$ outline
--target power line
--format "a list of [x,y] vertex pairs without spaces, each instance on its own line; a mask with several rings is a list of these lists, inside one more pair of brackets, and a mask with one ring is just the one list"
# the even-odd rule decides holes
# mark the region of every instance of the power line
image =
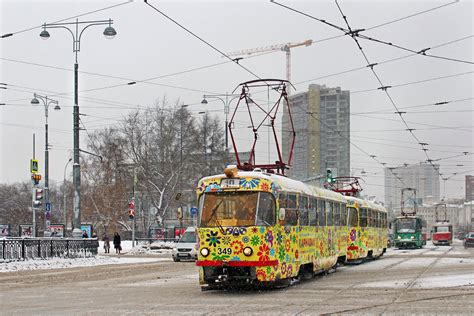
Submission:
[[[112,8],[121,6],[135,1],[133,0],[128,0],[128,1],[114,5],[99,9],[91,11],[77,15],[66,18],[52,22],[49,23],[57,23],[72,19],[99,12],[107,10]],[[10,33],[3,34],[0,38],[7,38],[12,36],[16,34],[18,34],[42,27],[44,25],[40,25],[32,27],[26,29]]]
[[429,12],[448,6],[455,4],[459,2],[459,0],[455,0],[455,1],[445,4],[432,8],[425,10],[400,18],[387,22],[376,25],[365,29],[366,31],[374,29],[380,27],[395,23],[410,18]]
[[144,0],[144,1],[147,5],[166,18],[188,33],[216,51],[231,61],[232,61],[237,65],[255,77],[259,79],[261,79],[261,77],[260,77],[250,70],[244,66],[239,63],[238,64],[238,60],[232,58],[222,51],[190,30],[158,9],[149,3],[148,4],[148,0]]
[[387,86],[383,86],[375,89],[367,89],[361,90],[351,91],[351,94],[355,94],[365,92],[377,91],[382,89],[382,88],[386,89],[390,88],[391,89],[406,86],[418,84],[433,81],[461,76],[474,73],[474,71],[468,71],[470,72],[465,72],[451,75],[447,75],[438,77],[430,78],[425,79],[411,82]]

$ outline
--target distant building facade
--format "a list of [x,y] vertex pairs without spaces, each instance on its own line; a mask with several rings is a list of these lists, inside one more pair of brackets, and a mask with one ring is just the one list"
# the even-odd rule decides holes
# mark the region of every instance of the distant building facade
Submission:
[[[386,168],[384,169],[385,175],[385,207],[396,212],[400,209],[401,199],[401,190],[404,188],[412,188],[416,189],[417,205],[420,205],[425,201],[436,203],[440,200],[439,165],[420,164],[404,167],[400,167],[392,169]],[[403,182],[397,179],[393,174],[394,172]],[[411,206],[410,203],[405,205]]]
[[472,175],[466,175],[465,178],[465,191],[466,189],[465,196],[465,200],[468,201],[473,201],[474,199],[474,176]]
[[[335,88],[329,88],[323,85],[310,84],[308,91],[289,96],[293,124],[296,134],[296,140],[294,148],[291,168],[287,173],[290,177],[300,180],[307,180],[318,176],[325,175],[327,168],[331,168],[334,176],[350,175],[350,92],[343,90],[339,87]],[[284,110],[282,128],[282,147],[285,161],[289,160],[287,154],[291,146],[291,125],[288,112]]]

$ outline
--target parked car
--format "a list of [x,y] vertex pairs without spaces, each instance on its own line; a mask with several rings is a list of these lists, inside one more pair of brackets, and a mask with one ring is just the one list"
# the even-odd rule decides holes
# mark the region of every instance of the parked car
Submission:
[[194,227],[188,227],[177,242],[175,247],[172,250],[172,257],[175,262],[185,259],[190,260],[197,260],[196,244],[197,240],[196,239],[196,231]]
[[466,248],[470,247],[474,247],[474,231],[472,231],[467,234],[466,235],[464,241],[464,247]]

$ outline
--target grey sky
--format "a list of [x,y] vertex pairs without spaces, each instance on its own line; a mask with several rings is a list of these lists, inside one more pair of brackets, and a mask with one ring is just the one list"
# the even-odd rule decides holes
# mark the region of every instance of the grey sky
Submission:
[[[150,105],[164,96],[173,102],[178,98],[194,112],[209,110],[223,118],[223,107],[221,102],[211,102],[205,107],[200,104],[203,93],[229,93],[241,82],[256,78],[231,62],[217,66],[128,86],[127,81],[137,81],[225,62],[221,55],[173,24],[141,1],[10,1],[0,0],[0,34],[19,32],[26,29],[121,3],[127,4],[83,17],[79,20],[99,20],[112,18],[118,34],[112,41],[102,37],[103,27],[91,27],[84,32],[79,55],[79,103],[83,121],[89,132],[114,124],[133,107]],[[29,105],[34,92],[52,96],[60,102],[62,110],[57,112],[50,111],[50,179],[60,181],[72,147],[73,66],[72,38],[66,30],[49,30],[51,38],[45,41],[38,36],[42,29],[38,28],[1,39],[0,82],[9,84],[8,89],[0,89],[0,111],[0,183],[29,180],[29,160],[32,154],[32,133],[36,133],[36,156],[40,161],[40,170],[44,173],[44,108]],[[318,80],[313,79],[365,66],[365,60],[352,39],[343,36],[292,50],[292,80],[298,92],[305,91],[310,83],[338,86],[351,92],[351,141],[392,167],[427,160],[421,148],[408,133],[385,94],[380,91],[356,92],[380,87],[368,68]],[[437,159],[473,151],[473,74],[473,65],[425,57],[417,55],[374,67],[384,84],[394,86],[443,76],[458,75],[453,77],[392,88],[390,92],[397,106],[408,113],[404,116],[416,130],[416,136],[428,145],[430,158]],[[342,34],[335,29],[266,1],[148,1],[224,52],[311,39],[315,41]],[[417,50],[467,38],[432,50],[432,54],[473,61],[473,1],[463,1],[404,20],[370,30],[363,34]],[[368,28],[444,4],[451,1],[339,1],[352,28]],[[357,176],[363,168],[367,173],[364,193],[383,199],[383,168],[357,149],[351,146],[351,166]],[[464,176],[466,171],[474,169],[473,155],[439,161],[442,173],[448,176],[459,173],[446,182],[446,196],[457,197],[464,196]],[[282,51],[242,60],[241,63],[263,78],[285,78],[285,55]],[[287,5],[338,25],[345,26],[335,3],[331,1],[281,2]],[[381,62],[411,54],[398,49],[360,40],[370,62]],[[406,107],[460,99],[469,99],[444,105],[402,109]],[[81,147],[85,149],[87,133],[81,131]],[[384,114],[358,114],[387,109]],[[90,91],[85,90],[115,86],[120,86]],[[115,79],[108,76],[130,79]],[[40,67],[44,65],[58,68]]]

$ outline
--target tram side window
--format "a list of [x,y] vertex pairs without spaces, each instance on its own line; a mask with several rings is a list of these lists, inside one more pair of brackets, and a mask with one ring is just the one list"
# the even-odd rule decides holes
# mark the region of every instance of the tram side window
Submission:
[[298,219],[297,200],[297,196],[294,194],[288,194],[287,205],[286,209],[285,210],[285,221],[284,225],[287,226],[296,226],[298,223]]
[[265,192],[260,192],[259,199],[257,215],[257,225],[261,225],[270,226],[275,224],[275,202],[273,197],[271,193]]
[[374,214],[375,215],[373,210],[371,209],[367,209],[368,217],[368,227],[375,227],[375,218]]
[[360,211],[360,227],[367,227],[367,209],[365,208],[361,208]]
[[318,200],[318,220],[319,220],[318,222],[319,226],[326,226],[326,210],[325,203],[327,203],[323,200]]
[[346,226],[347,224],[347,212],[345,204],[340,204],[340,214],[341,212],[340,221],[340,225],[342,226]]
[[333,204],[333,210],[334,226],[340,226],[340,207],[339,203],[335,202]]
[[308,213],[309,223],[310,226],[316,226],[318,225],[317,200],[314,198],[310,198],[309,201],[309,209]]
[[326,201],[326,220],[327,226],[333,226],[333,202]]
[[299,225],[302,226],[308,226],[309,222],[308,213],[308,197],[303,195],[300,195],[299,204]]
[[349,207],[347,208],[348,212],[348,226],[351,227],[356,227],[359,225],[358,212],[356,208],[352,207]]

